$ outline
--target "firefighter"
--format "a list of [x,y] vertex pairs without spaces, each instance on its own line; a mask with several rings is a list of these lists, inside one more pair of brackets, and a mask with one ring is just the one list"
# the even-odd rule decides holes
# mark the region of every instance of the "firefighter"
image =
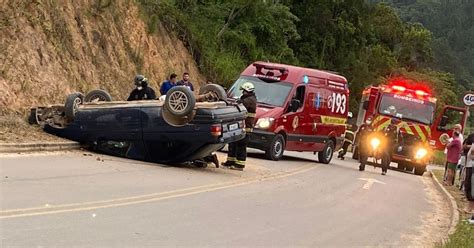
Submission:
[[400,133],[399,129],[395,122],[397,122],[395,118],[391,118],[390,124],[384,129],[384,136],[386,137],[387,145],[382,154],[382,175],[386,175],[388,169],[391,162],[391,157],[393,152],[395,148],[398,144]]
[[[251,133],[254,125],[256,112],[256,108],[257,100],[254,92],[255,88],[251,82],[246,82],[241,85],[240,90],[242,91],[242,95],[237,102],[242,104],[246,107],[248,114],[245,120],[245,129],[246,133]],[[248,135],[247,134],[244,139],[229,144],[229,150],[228,152],[227,161],[221,165],[229,167],[231,169],[243,171],[245,165],[247,154],[246,150],[248,141]]]
[[134,84],[136,88],[131,92],[129,97],[128,97],[127,101],[142,100],[155,100],[156,96],[155,92],[152,88],[148,86],[148,79],[142,75],[136,75],[134,79]]
[[344,157],[347,152],[349,145],[353,144],[354,138],[355,134],[354,136],[353,126],[349,124],[344,134],[344,141],[342,147],[338,152],[338,158],[341,158],[339,159],[343,160],[345,159]]
[[360,127],[357,133],[356,139],[356,143],[358,147],[359,159],[360,163],[359,168],[360,172],[365,170],[365,165],[367,162],[369,154],[369,145],[367,139],[369,134],[373,131],[372,124],[372,117],[368,117],[366,121]]

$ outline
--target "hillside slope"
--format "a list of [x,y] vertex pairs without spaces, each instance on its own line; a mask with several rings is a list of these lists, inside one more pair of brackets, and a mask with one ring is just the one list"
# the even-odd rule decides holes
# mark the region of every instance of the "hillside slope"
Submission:
[[25,0],[7,0],[0,7],[0,114],[17,113],[25,113],[31,106],[64,102],[66,94],[76,91],[85,92],[98,88],[107,89],[116,100],[125,99],[132,88],[132,78],[137,73],[145,74],[150,80],[152,87],[158,90],[159,84],[173,71],[179,75],[186,71],[190,72],[193,82],[203,82],[202,78],[194,61],[186,49],[178,39],[165,31],[160,23],[154,35],[148,34],[146,25],[140,17],[140,12],[135,1],[84,0],[66,1],[44,0],[29,1]]

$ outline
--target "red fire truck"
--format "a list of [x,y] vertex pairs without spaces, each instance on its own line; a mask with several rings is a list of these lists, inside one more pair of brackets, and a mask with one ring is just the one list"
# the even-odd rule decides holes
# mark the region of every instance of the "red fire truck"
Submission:
[[255,62],[247,67],[229,90],[228,95],[230,99],[236,99],[240,97],[241,93],[239,89],[244,82],[250,82],[254,84],[258,103],[257,107],[255,128],[249,134],[249,147],[264,150],[268,159],[277,160],[282,158],[284,150],[295,151],[306,151],[318,153],[318,161],[328,164],[331,160],[334,151],[342,142],[348,115],[349,93],[347,81],[344,77],[331,72],[288,65],[262,62]]
[[[397,163],[398,168],[403,170],[412,171],[417,175],[422,175],[430,158],[432,149],[440,150],[444,149],[448,139],[452,134],[452,127],[456,124],[461,124],[463,128],[468,117],[468,111],[464,108],[452,106],[445,106],[435,120],[436,103],[437,99],[432,94],[429,88],[422,84],[407,83],[408,81],[404,79],[393,79],[386,85],[374,86],[370,86],[364,89],[359,109],[357,120],[357,125],[360,126],[369,117],[373,117],[372,126],[377,131],[382,131],[389,125],[391,121],[394,121],[399,129],[401,138],[392,154],[391,161]],[[354,152],[354,158],[357,158],[358,151],[356,146]]]

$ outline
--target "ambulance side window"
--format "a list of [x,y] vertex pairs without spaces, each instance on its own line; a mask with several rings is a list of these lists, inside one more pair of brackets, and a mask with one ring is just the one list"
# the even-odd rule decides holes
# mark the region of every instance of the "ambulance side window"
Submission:
[[440,125],[438,128],[438,129],[443,130],[449,130],[453,129],[454,125],[459,124],[461,124],[464,113],[464,112],[457,110],[447,108],[443,114],[443,116],[447,116],[444,118],[446,119],[445,123],[440,123]]
[[292,98],[287,112],[296,112],[296,111],[304,106],[305,90],[305,85],[300,85],[302,86],[298,86],[295,92],[295,94]]

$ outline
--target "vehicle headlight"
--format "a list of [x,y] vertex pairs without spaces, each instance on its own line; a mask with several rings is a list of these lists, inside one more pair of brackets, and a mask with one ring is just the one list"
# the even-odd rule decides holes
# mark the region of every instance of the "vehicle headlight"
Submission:
[[375,150],[376,149],[379,147],[381,142],[379,138],[375,137],[371,139],[370,142],[371,147]]
[[428,150],[424,148],[418,148],[415,154],[415,159],[421,159],[425,157],[426,157],[427,153],[428,155]]
[[259,118],[257,122],[255,127],[257,128],[264,129],[268,129],[272,124],[274,120],[273,118]]

